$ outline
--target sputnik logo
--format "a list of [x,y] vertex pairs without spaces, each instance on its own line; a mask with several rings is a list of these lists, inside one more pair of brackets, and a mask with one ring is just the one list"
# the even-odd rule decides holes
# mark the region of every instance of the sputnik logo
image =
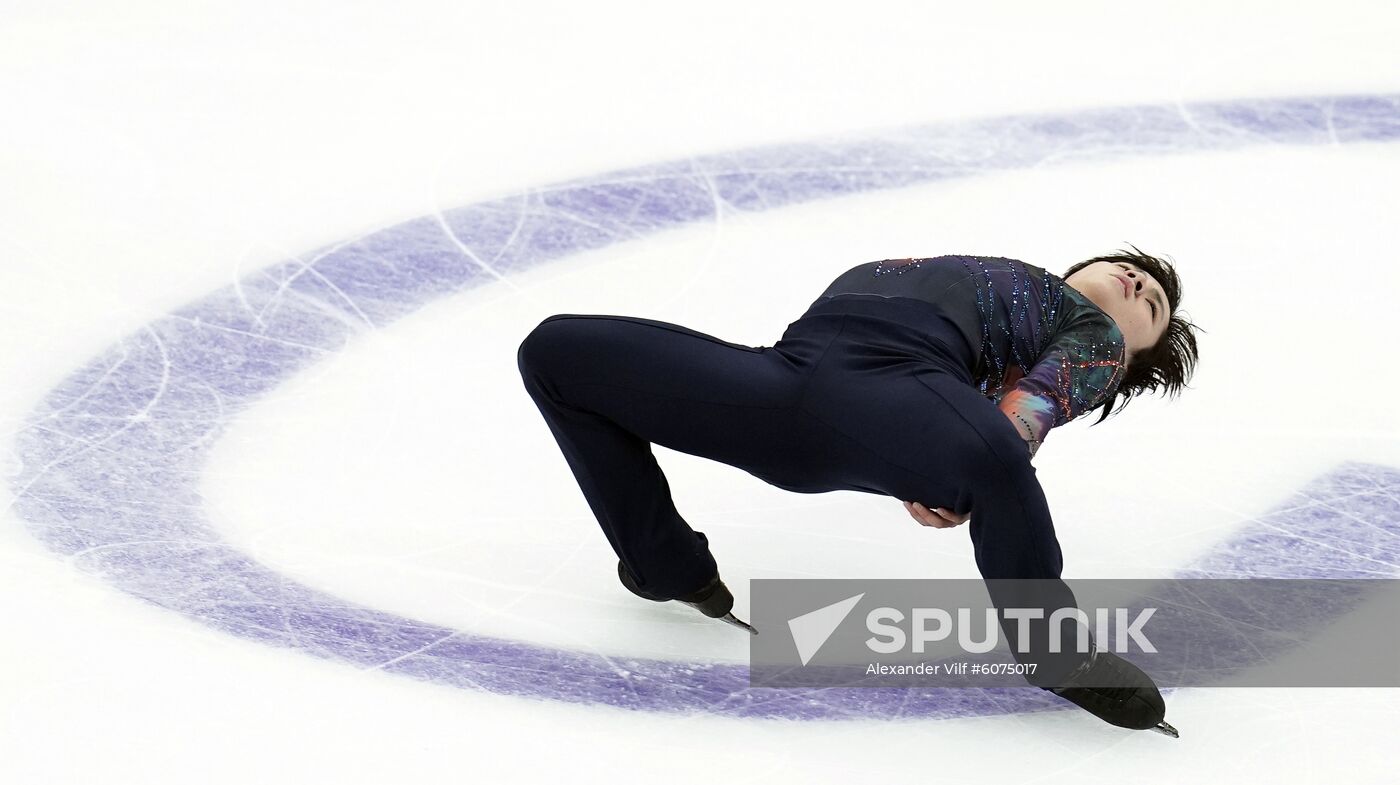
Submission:
[[788,625],[803,666],[807,665],[812,658],[831,636],[835,630],[850,613],[863,596],[865,592],[789,620]]

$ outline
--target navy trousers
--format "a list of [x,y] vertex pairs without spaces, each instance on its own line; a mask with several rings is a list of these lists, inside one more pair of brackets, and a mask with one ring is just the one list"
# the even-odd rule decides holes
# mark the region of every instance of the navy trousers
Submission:
[[[974,350],[935,304],[911,298],[848,294],[818,299],[772,346],[748,347],[663,321],[612,315],[560,314],[548,317],[525,337],[517,354],[520,373],[615,552],[644,589],[665,596],[678,597],[704,586],[718,571],[704,534],[693,530],[672,502],[668,483],[651,450],[651,443],[735,466],[774,486],[802,494],[845,490],[879,494],[972,515],[968,524],[978,567],[984,579],[1054,579],[1032,590],[988,580],[995,604],[1055,608],[1074,604],[1060,577],[1062,561],[1050,514],[1026,445],[1009,419],[973,385]],[[1048,661],[1042,675],[1050,680],[1076,663],[1074,658]],[[1032,624],[1033,638],[1045,631]]]

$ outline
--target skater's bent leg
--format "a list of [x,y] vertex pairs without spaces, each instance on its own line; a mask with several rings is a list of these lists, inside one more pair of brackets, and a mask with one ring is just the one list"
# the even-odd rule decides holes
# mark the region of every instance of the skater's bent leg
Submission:
[[993,603],[1000,608],[1027,608],[1040,610],[1042,618],[1029,624],[1026,641],[1020,641],[1016,623],[1002,623],[1013,652],[1023,644],[1029,653],[1016,655],[1020,662],[1037,662],[1037,669],[1027,680],[1042,687],[1057,684],[1070,671],[1084,662],[1087,656],[1068,645],[1059,655],[1048,652],[1049,617],[1056,609],[1076,606],[1073,593],[1061,579],[1062,557],[1045,495],[1030,461],[1028,447],[1001,411],[974,389],[945,374],[927,374],[919,378],[943,403],[938,411],[955,413],[957,419],[945,418],[953,454],[937,461],[956,480],[956,496],[971,506],[970,534],[979,571],[985,580]]
[[561,314],[546,319],[521,342],[517,359],[523,382],[547,423],[614,551],[646,591],[675,598],[702,588],[718,571],[704,534],[692,530],[673,504],[668,481],[652,453],[651,443],[747,468],[773,460],[762,452],[783,449],[781,438],[768,442],[796,390],[790,370],[776,353],[729,343],[678,325],[633,317]]

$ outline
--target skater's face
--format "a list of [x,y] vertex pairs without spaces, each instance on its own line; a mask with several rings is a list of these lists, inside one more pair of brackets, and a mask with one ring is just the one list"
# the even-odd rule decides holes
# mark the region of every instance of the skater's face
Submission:
[[1171,314],[1165,293],[1157,281],[1144,271],[1132,263],[1100,261],[1086,266],[1067,278],[1066,282],[1114,319],[1124,336],[1129,356],[1152,347],[1166,332]]

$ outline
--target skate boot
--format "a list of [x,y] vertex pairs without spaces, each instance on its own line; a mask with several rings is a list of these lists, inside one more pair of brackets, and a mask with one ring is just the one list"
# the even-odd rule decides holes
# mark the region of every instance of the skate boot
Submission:
[[651,593],[639,588],[631,574],[619,559],[618,566],[618,576],[624,587],[637,596],[657,602],[665,602],[675,599],[698,610],[706,616],[724,621],[756,635],[758,631],[731,613],[735,598],[717,574],[706,586],[695,592],[682,597],[672,598]]
[[1150,729],[1178,739],[1179,734],[1174,727],[1164,721],[1165,704],[1159,690],[1149,676],[1131,662],[1110,652],[1096,651],[1090,655],[1090,659],[1061,684],[1048,690],[1115,726],[1133,729]]

